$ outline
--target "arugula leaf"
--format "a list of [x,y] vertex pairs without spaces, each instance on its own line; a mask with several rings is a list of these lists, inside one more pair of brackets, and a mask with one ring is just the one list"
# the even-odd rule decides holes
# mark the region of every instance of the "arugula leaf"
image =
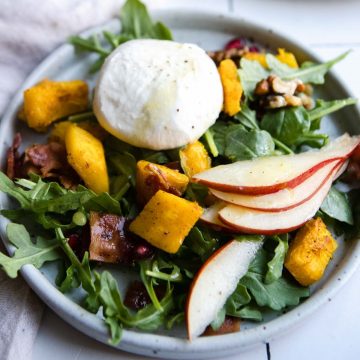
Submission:
[[[145,274],[150,277],[161,280],[173,282],[183,282],[183,277],[180,268],[176,265],[170,261],[166,261],[162,258],[158,256],[155,260],[152,261],[148,269],[149,270],[145,270]],[[161,270],[169,270],[166,272]]]
[[334,187],[332,187],[329,192],[327,196],[322,204],[320,209],[326,214],[332,218],[352,225],[354,224],[353,216],[350,204],[346,194],[338,190]]
[[140,276],[143,283],[152,302],[152,303],[157,310],[161,311],[163,310],[156,294],[154,288],[155,279],[152,277],[147,275],[147,271],[151,271],[151,260],[147,260],[139,262],[140,268]]
[[255,305],[249,305],[245,306],[238,311],[238,317],[249,320],[258,321],[262,321],[263,319],[263,317],[261,311],[259,307]]
[[238,72],[240,80],[245,96],[251,98],[252,94],[255,89],[257,83],[263,79],[267,78],[271,74],[267,70],[262,67],[258,61],[249,60],[243,57],[240,61],[240,68]]
[[144,4],[138,0],[127,0],[122,9],[121,8],[120,19],[122,27],[122,34],[131,38],[150,38],[166,40],[172,40],[172,36],[170,31],[165,25],[160,22],[154,24]]
[[153,304],[148,305],[133,315],[129,311],[122,301],[116,280],[113,277],[109,272],[105,271],[100,274],[96,273],[98,278],[100,279],[100,300],[103,307],[103,312],[106,322],[110,329],[112,337],[111,344],[117,344],[120,340],[123,326],[130,327],[136,327],[143,330],[155,330],[165,323],[166,315],[172,310],[174,306],[172,294],[172,289],[168,286],[164,297],[160,303],[162,310],[156,309]]
[[309,296],[309,290],[306,288],[302,288],[292,283],[285,278],[281,278],[269,284],[264,284],[262,275],[250,271],[240,280],[241,284],[247,287],[259,306],[265,306],[278,311],[288,306],[298,305],[300,301],[300,298]]
[[252,130],[248,131],[244,129],[241,125],[232,125],[229,129],[226,135],[225,142],[226,140],[225,156],[229,158],[230,160],[235,161],[252,159],[261,156],[269,155],[273,153],[275,146],[271,136],[268,132],[261,130]]
[[76,273],[76,268],[74,265],[70,265],[66,270],[65,274],[65,278],[58,285],[59,289],[62,293],[66,293],[70,291],[71,289],[78,288],[81,284],[81,283]]
[[331,101],[317,100],[317,102],[316,107],[308,112],[309,117],[310,121],[313,121],[319,119],[329,114],[341,109],[346,106],[351,105],[353,105],[357,103],[357,99],[353,98],[346,98],[348,99],[335,100]]
[[47,240],[38,236],[36,241],[32,243],[29,233],[23,225],[13,223],[9,223],[6,230],[8,239],[9,239],[10,243],[16,247],[15,254],[11,257],[7,256],[0,252],[0,266],[10,278],[15,278],[22,265],[31,264],[37,268],[39,268],[46,262],[53,261],[62,257],[58,251],[59,244],[53,240]]
[[226,142],[226,135],[228,131],[229,125],[222,121],[216,121],[215,123],[210,129],[214,143],[215,143],[217,155],[223,155],[225,154]]
[[[104,212],[118,215],[122,215],[120,205],[118,200],[112,197],[107,193],[102,193],[92,197],[83,204],[85,210],[88,211],[93,211]],[[119,198],[119,194],[117,194],[118,196]]]
[[112,154],[109,158],[108,160],[110,165],[111,165],[118,175],[125,175],[128,179],[132,186],[135,186],[136,172],[136,159],[134,155],[129,152],[124,152],[122,153]]
[[145,38],[150,38],[166,40],[172,40],[172,36],[170,31],[165,25],[160,22],[154,23],[151,19],[144,4],[138,0],[127,0],[120,12],[121,30],[121,34],[114,34],[107,31],[103,31],[102,34],[94,34],[87,38],[83,38],[80,36],[72,36],[69,38],[69,42],[81,51],[93,52],[99,55],[98,59],[94,62],[90,68],[90,72],[93,73],[99,70],[108,55],[121,44],[132,39]]
[[311,62],[304,62],[299,69],[292,68],[281,62],[274,56],[270,54],[266,54],[266,60],[271,72],[279,76],[284,80],[299,79],[306,83],[319,84],[323,84],[325,81],[325,75],[331,67],[342,60],[348,55],[349,51],[348,51],[331,60],[321,64],[315,64]]
[[274,238],[278,243],[275,249],[273,258],[266,264],[268,269],[265,276],[265,284],[269,284],[277,280],[282,276],[283,266],[284,261],[288,248],[288,236],[286,233],[285,236],[274,236]]
[[271,254],[264,249],[260,249],[255,258],[251,264],[247,273],[240,281],[240,284],[246,287],[248,291],[252,296],[258,305],[263,307],[264,306],[277,311],[289,306],[296,305],[300,302],[300,298],[309,296],[309,289],[296,285],[291,281],[283,277],[276,280],[269,284],[264,283],[265,275],[268,269],[267,264],[271,259]]
[[310,131],[310,127],[311,123],[308,113],[305,108],[301,107],[290,107],[292,108],[287,108],[269,112],[265,114],[261,122],[261,128],[267,131],[275,138],[279,140],[289,146],[296,144],[300,136],[305,134]]
[[256,112],[250,109],[246,103],[241,104],[241,109],[234,117],[235,119],[240,122],[240,124],[250,130],[256,129],[260,129],[256,118]]
[[226,312],[225,308],[221,308],[223,309],[220,309],[215,318],[211,323],[210,325],[213,330],[216,331],[219,329],[224,322],[226,314]]
[[218,246],[218,241],[215,237],[211,236],[208,228],[204,228],[200,229],[198,226],[194,226],[189,233],[184,242],[187,247],[196,254],[199,255],[202,260],[204,260],[208,258],[210,254],[212,254]]
[[[59,227],[66,229],[76,226],[71,221],[72,213],[67,216],[65,214],[84,208],[88,211],[92,210],[97,211],[104,211],[120,215],[121,213],[119,202],[106,193],[98,195],[92,191],[83,186],[79,185],[76,190],[67,190],[63,188],[56,182],[44,182],[40,177],[36,176],[31,177],[36,181],[25,179],[19,179],[15,183],[8,178],[4,173],[0,172],[0,190],[15,198],[20,203],[21,209],[11,210],[0,210],[1,214],[8,217],[13,220],[24,220],[25,215],[42,225],[46,229],[51,229]],[[64,225],[65,219],[67,221]]]
[[209,129],[205,132],[204,137],[205,139],[209,149],[211,153],[214,157],[217,157],[219,155],[219,151],[218,150],[214,139],[213,134],[211,129]]
[[243,285],[239,283],[238,284],[235,290],[232,295],[228,298],[225,305],[226,313],[228,315],[232,316],[239,317],[239,312],[241,308],[245,305],[249,304],[251,300],[251,297],[247,290],[247,288]]

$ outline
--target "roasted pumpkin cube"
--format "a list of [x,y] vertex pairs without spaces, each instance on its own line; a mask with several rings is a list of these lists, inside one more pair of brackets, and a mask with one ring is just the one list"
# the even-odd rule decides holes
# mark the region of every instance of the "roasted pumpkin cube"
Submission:
[[202,143],[198,141],[190,144],[181,149],[179,154],[180,158],[181,166],[185,173],[189,178],[198,173],[206,170],[211,167],[211,159],[209,156],[207,151]]
[[66,116],[84,111],[88,108],[88,88],[87,83],[81,80],[65,81],[52,81],[47,79],[24,91],[24,113],[26,121],[29,127],[39,131],[44,131],[54,121]]
[[232,116],[240,111],[240,102],[243,91],[238,74],[238,70],[234,62],[230,59],[226,59],[221,61],[218,68],[223,88],[224,96],[224,105],[223,109],[226,114]]
[[176,253],[191,229],[195,224],[201,215],[203,210],[196,202],[192,202],[161,190],[159,190],[149,201],[141,212],[130,225],[129,230],[147,241],[154,246],[169,253]]
[[171,169],[165,166],[152,163],[141,159],[137,164],[136,182],[136,186],[138,202],[144,206],[147,202],[159,189],[173,194],[179,196],[185,191],[189,181],[188,177],[176,170]]
[[298,68],[298,64],[296,59],[293,53],[289,52],[282,48],[280,48],[278,49],[278,53],[276,56],[277,59],[281,62],[293,68]]
[[322,277],[325,270],[337,247],[337,243],[320,217],[309,221],[298,231],[295,238],[291,243],[284,262],[286,268],[302,286],[306,286],[310,285],[317,281]]
[[260,63],[264,68],[268,68],[268,66],[266,60],[266,54],[264,53],[252,52],[248,52],[243,55],[243,58],[245,58],[252,61],[256,61]]
[[[294,55],[290,52],[288,52],[284,49],[279,47],[277,56],[276,57],[279,61],[293,68],[298,68],[298,64],[296,59]],[[269,68],[266,60],[266,53],[247,52],[242,56],[248,60],[257,61],[265,68]]]
[[69,163],[82,179],[87,187],[97,193],[105,192],[109,192],[109,181],[103,145],[98,139],[84,129],[72,124],[67,130],[65,134],[65,143],[67,154],[67,158]]
[[[60,121],[62,122],[55,123],[50,132],[49,139],[51,141],[55,141],[61,143],[65,143],[65,135],[67,130],[70,126],[74,124],[73,122],[69,121]],[[76,124],[79,127],[87,131],[100,140],[104,140],[108,134],[97,122],[91,121],[83,121]]]

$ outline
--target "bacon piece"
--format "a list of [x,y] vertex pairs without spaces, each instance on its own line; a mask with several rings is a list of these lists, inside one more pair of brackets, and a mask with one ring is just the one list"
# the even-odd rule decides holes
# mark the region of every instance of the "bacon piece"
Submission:
[[58,179],[65,188],[71,188],[80,183],[80,179],[76,173],[69,164],[67,160],[67,154],[64,145],[56,142],[51,142],[47,144],[35,144],[26,149],[24,160],[24,171],[27,175],[32,172],[37,174],[44,178]]
[[153,256],[154,250],[152,246],[146,242],[134,236],[127,231],[127,223],[126,218],[118,215],[95,212],[90,212],[90,247],[89,245],[90,260],[94,260],[109,263],[117,263],[130,264],[137,260],[141,260]]
[[226,316],[224,322],[220,327],[218,330],[213,330],[211,326],[209,325],[206,329],[202,335],[205,336],[210,336],[226,334],[240,331],[240,319],[234,317]]
[[6,170],[7,176],[11,179],[13,179],[17,177],[21,177],[21,172],[22,162],[18,150],[21,144],[22,140],[20,133],[16,133],[13,140],[12,146],[8,149],[7,154],[7,165]]

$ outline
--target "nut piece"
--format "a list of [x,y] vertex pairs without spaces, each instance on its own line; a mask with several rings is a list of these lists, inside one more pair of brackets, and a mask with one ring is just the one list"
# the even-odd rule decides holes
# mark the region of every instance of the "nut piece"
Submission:
[[300,97],[292,95],[288,95],[286,94],[285,93],[284,98],[288,106],[292,106],[295,107],[303,105],[302,100]]
[[315,104],[313,98],[308,95],[307,95],[304,93],[299,93],[297,96],[301,99],[302,105],[303,105],[305,109],[310,110],[310,109],[314,108]]
[[218,65],[219,65],[222,60],[229,59],[233,60],[238,66],[241,57],[248,51],[247,47],[241,49],[233,48],[227,50],[213,51],[208,51],[207,53],[210,58]]
[[300,80],[296,79],[288,81],[283,81],[280,77],[276,76],[274,76],[271,83],[274,93],[278,94],[282,94],[293,95],[295,92]]
[[265,108],[273,109],[285,107],[287,106],[287,102],[283,96],[279,95],[268,95],[265,102]]
[[262,80],[258,83],[257,84],[254,92],[256,96],[257,95],[260,96],[268,94],[270,90],[270,85],[267,79],[263,79],[265,80]]

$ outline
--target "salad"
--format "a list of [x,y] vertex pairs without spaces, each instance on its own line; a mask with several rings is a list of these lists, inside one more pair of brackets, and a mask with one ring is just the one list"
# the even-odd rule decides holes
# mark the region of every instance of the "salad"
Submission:
[[[89,86],[84,80],[56,81],[45,79],[24,92],[24,103],[17,118],[35,131],[43,134],[43,141],[21,150],[21,133],[16,135],[8,152],[4,172],[0,172],[0,190],[15,200],[13,208],[0,210],[2,216],[8,218],[7,237],[16,250],[11,256],[0,253],[0,267],[13,279],[25,263],[40,268],[47,262],[56,262],[59,269],[56,284],[64,294],[83,288],[83,308],[102,317],[109,329],[111,344],[119,343],[124,327],[152,331],[185,323],[189,339],[240,331],[240,321],[261,322],[268,312],[280,313],[289,310],[311,295],[310,287],[322,278],[339,242],[357,236],[359,229],[356,182],[360,179],[359,150],[360,137],[345,134],[334,140],[321,131],[321,121],[324,116],[357,102],[352,98],[327,101],[315,98],[314,88],[324,84],[327,71],[345,57],[347,53],[325,63],[299,62],[295,55],[285,49],[269,52],[250,39],[230,39],[223,50],[207,52],[193,44],[181,44],[173,41],[171,31],[162,23],[152,21],[144,5],[138,0],[127,0],[120,13],[121,32],[96,34],[88,38],[73,36],[70,41],[78,51],[96,53],[98,57],[89,70],[97,76],[95,91],[89,102]],[[130,282],[122,294],[112,271],[115,267],[131,271],[137,279]]]

